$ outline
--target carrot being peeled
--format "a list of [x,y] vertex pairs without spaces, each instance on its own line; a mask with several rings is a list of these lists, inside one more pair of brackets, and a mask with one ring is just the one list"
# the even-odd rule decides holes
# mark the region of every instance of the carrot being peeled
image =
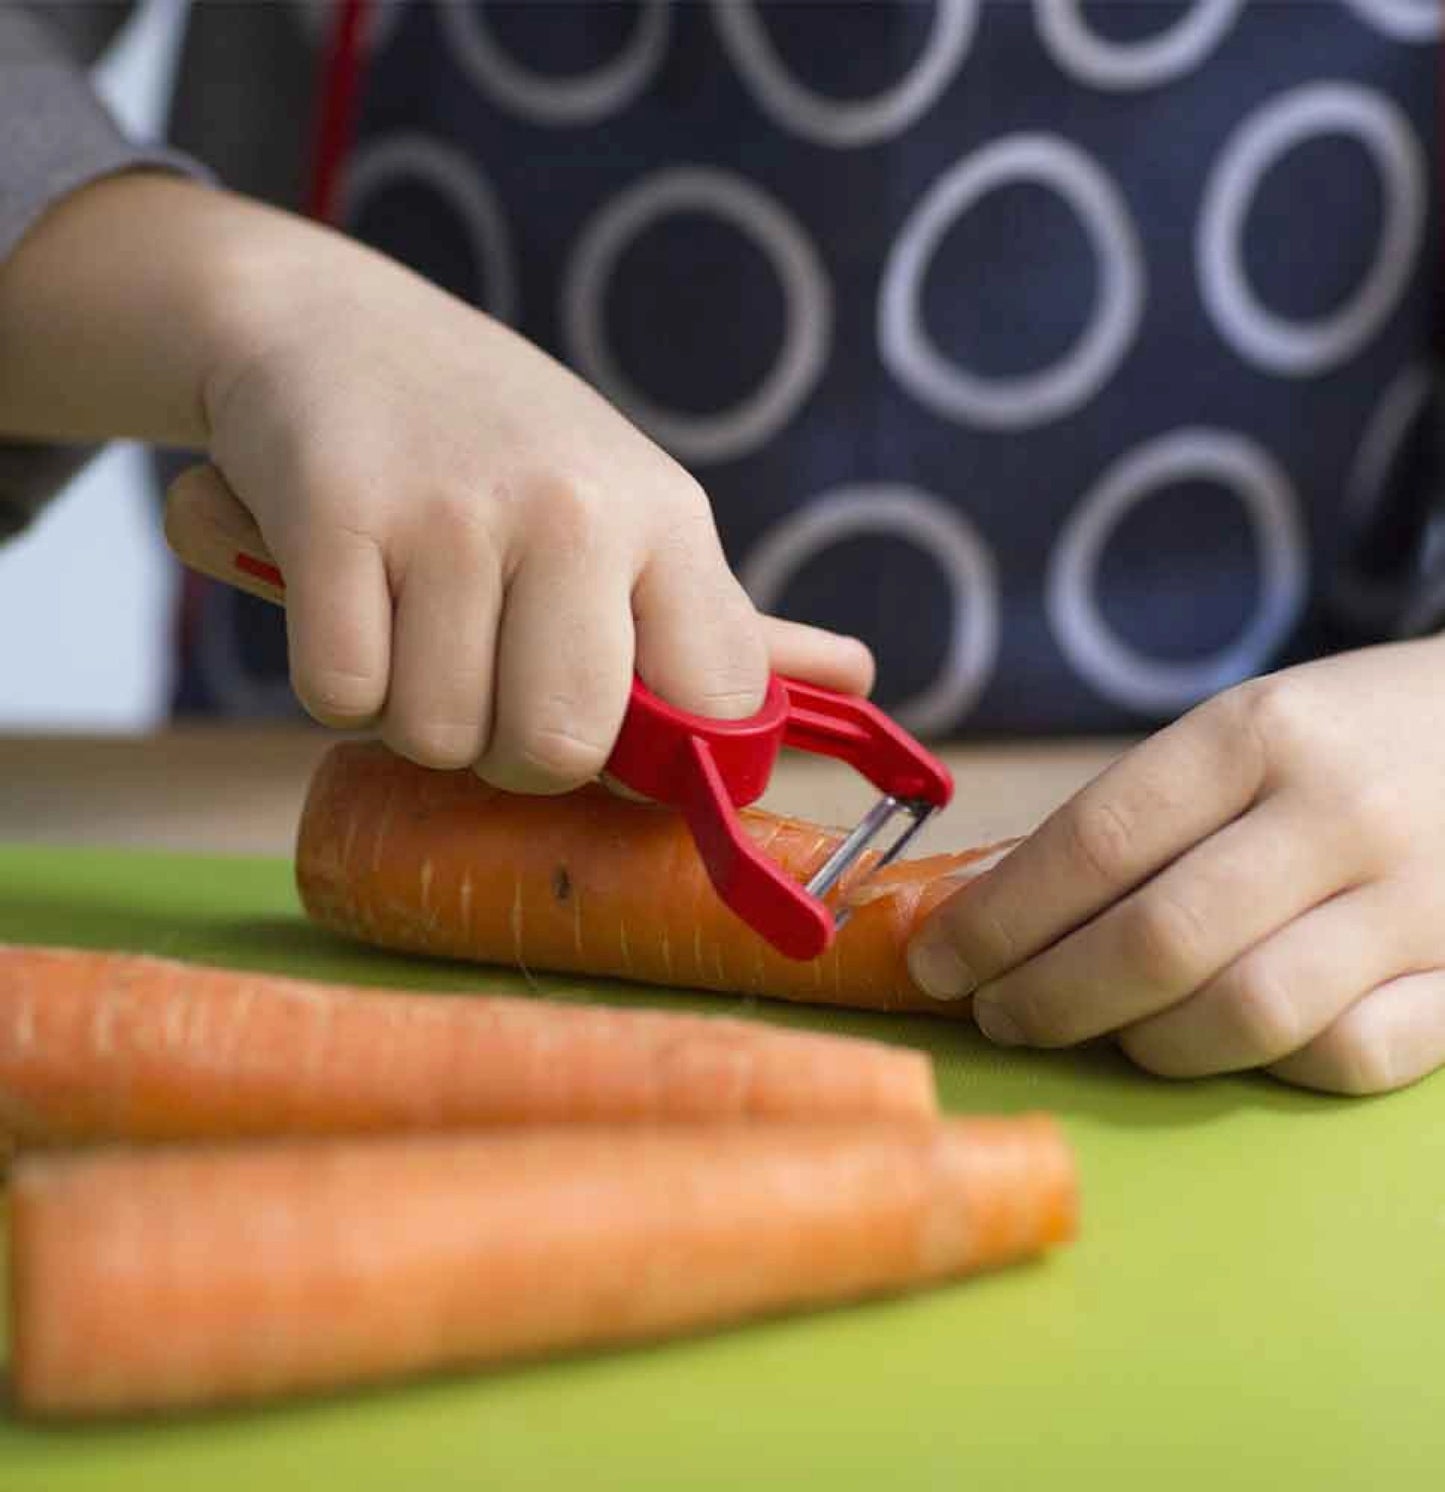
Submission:
[[1073,1157],[1049,1119],[1032,1116],[925,1124],[706,1126],[663,1129],[532,1131],[21,1158],[11,1201],[12,1384],[19,1409],[42,1417],[130,1413],[258,1399],[565,1350],[667,1336],[766,1314],[916,1287],[1031,1255],[1073,1236],[1077,1203]]
[[143,1141],[473,1127],[492,1124],[789,1119],[924,1118],[936,1113],[932,1068],[924,1053],[877,1043],[717,1017],[557,1003],[535,998],[429,995],[338,986],[132,955],[0,944],[0,1131],[28,1145],[98,1140]]
[[[803,964],[780,955],[729,911],[716,895],[681,816],[665,807],[626,800],[596,786],[561,797],[509,796],[468,773],[422,769],[373,743],[342,743],[331,749],[316,771],[303,812],[296,852],[297,885],[309,916],[333,930],[388,948],[544,970],[573,972],[865,1008],[967,1014],[967,1003],[936,1003],[916,988],[906,971],[905,948],[913,929],[951,892],[996,861],[1001,845],[893,864],[851,894],[870,862],[856,866],[841,890],[854,911],[824,956]],[[842,834],[800,821],[748,809],[743,820],[768,853],[801,880],[825,862]]]

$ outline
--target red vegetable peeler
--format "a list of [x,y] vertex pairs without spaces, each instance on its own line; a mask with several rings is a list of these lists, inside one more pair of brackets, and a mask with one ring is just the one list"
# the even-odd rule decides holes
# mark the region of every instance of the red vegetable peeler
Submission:
[[[822,953],[849,915],[846,904],[831,910],[824,900],[850,868],[899,813],[910,820],[876,861],[875,870],[898,856],[935,810],[949,803],[953,785],[948,771],[895,723],[868,702],[774,675],[759,713],[740,722],[706,719],[672,708],[634,678],[629,708],[606,771],[627,787],[678,808],[685,816],[718,895],[745,922],[787,956],[807,960]],[[882,797],[805,885],[793,880],[743,829],[736,809],[761,797],[783,746],[843,759],[881,790]]]
[[[629,707],[606,770],[619,783],[647,797],[677,807],[685,817],[716,892],[740,918],[785,955],[805,961],[823,953],[850,913],[847,905],[830,906],[826,900],[849,869],[899,814],[909,820],[875,862],[874,872],[897,857],[935,811],[949,804],[954,786],[946,768],[873,704],[795,680],[772,676],[761,711],[739,722],[708,719],[674,709],[634,678]],[[845,760],[884,794],[805,885],[794,880],[749,837],[736,811],[762,796],[784,746]],[[177,482],[167,509],[166,535],[174,552],[191,568],[283,605],[284,580],[247,513],[208,468]]]

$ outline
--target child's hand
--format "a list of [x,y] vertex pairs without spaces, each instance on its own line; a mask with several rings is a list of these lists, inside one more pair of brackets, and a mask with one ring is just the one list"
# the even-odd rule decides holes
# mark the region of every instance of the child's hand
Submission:
[[1340,656],[1256,680],[1221,694],[1122,757],[1054,814],[990,873],[942,906],[912,947],[914,977],[937,995],[973,995],[977,1023],[995,1041],[1056,1047],[1112,1032],[1135,1062],[1161,1075],[1181,1077],[1260,1067],[1301,1085],[1356,1094],[1401,1087],[1445,1062],[1445,641],[1430,639]]
[[212,377],[205,392],[212,460],[255,519],[286,578],[291,673],[297,694],[316,719],[344,728],[374,722],[392,748],[428,766],[474,766],[488,781],[512,791],[565,791],[600,772],[622,720],[634,667],[669,701],[700,714],[738,718],[760,707],[769,664],[850,689],[867,688],[872,663],[859,643],[760,619],[725,563],[705,494],[690,476],[582,382],[517,335],[392,263],[348,245],[333,249],[325,279],[313,266],[303,300],[259,292],[243,354]]
[[598,773],[624,714],[634,667],[668,701],[699,714],[741,717],[761,703],[768,666],[844,690],[867,691],[873,664],[861,643],[759,617],[726,565],[702,488],[599,396],[520,337],[384,257],[285,213],[164,175],[136,171],[92,183],[55,203],[0,265],[0,432],[24,438],[102,440],[121,435],[206,451],[257,525],[285,574],[292,675],[299,697],[321,721],[350,728],[377,723],[393,748],[429,766],[476,766],[493,783],[516,790],[560,791]]

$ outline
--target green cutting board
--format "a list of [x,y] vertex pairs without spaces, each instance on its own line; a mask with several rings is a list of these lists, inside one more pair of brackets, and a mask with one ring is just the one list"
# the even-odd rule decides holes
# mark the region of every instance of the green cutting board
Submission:
[[[545,980],[530,982],[539,996],[668,1002],[856,1032],[929,1048],[950,1110],[1056,1110],[1080,1154],[1085,1208],[1082,1241],[1048,1260],[913,1297],[750,1326],[709,1337],[233,1415],[160,1424],[64,1430],[29,1427],[0,1407],[0,1492],[218,1492],[222,1489],[720,1489],[1037,1489],[1438,1488],[1445,1471],[1445,1077],[1381,1100],[1328,1100],[1250,1077],[1179,1086],[1148,1079],[1103,1048],[1068,1054],[1002,1054],[956,1023],[855,1016]],[[284,863],[24,848],[0,851],[0,939],[127,948],[321,977],[453,991],[518,988],[521,975],[386,957],[330,939],[302,921]]]

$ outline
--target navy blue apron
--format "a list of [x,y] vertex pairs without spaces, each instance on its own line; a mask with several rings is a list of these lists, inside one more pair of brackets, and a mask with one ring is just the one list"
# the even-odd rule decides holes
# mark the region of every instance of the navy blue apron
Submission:
[[[729,558],[761,607],[861,635],[880,658],[879,701],[923,736],[1133,730],[1170,719],[1218,689],[1278,665],[1388,636],[1425,548],[1441,460],[1434,429],[1440,273],[1437,92],[1443,12],[1434,0],[1161,3],[964,0],[900,3],[413,4],[375,15],[340,204],[349,229],[511,324],[582,373],[707,486]],[[256,686],[247,708],[262,713],[286,700],[282,630],[266,609],[228,601],[228,667]],[[222,706],[193,645],[180,692],[182,706]]]

